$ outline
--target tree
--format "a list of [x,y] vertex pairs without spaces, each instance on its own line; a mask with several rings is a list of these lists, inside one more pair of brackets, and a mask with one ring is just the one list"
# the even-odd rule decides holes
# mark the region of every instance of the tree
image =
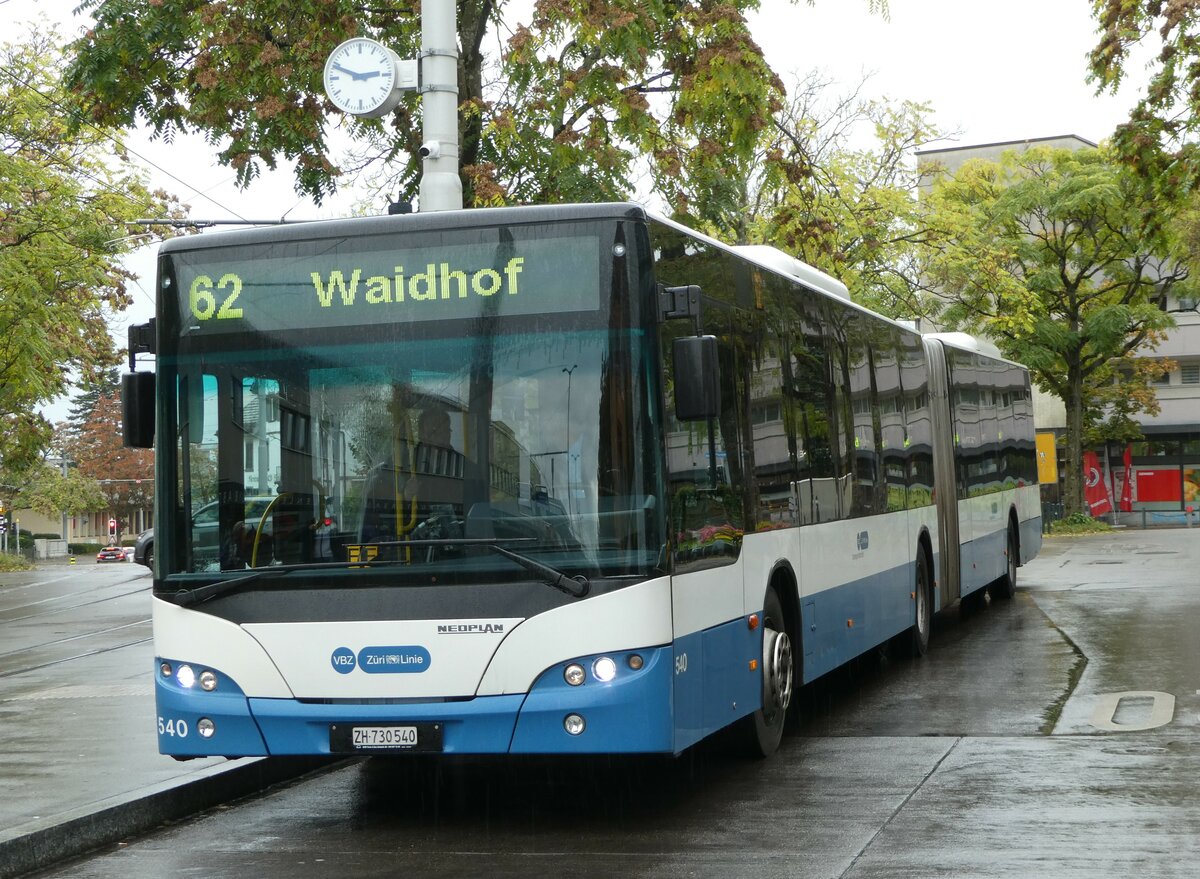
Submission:
[[799,83],[788,106],[773,118],[773,129],[765,144],[747,202],[750,208],[729,212],[734,222],[744,217],[746,227],[732,230],[738,239],[768,241],[844,282],[856,301],[894,317],[919,317],[927,307],[917,295],[925,284],[919,269],[920,246],[930,237],[919,201],[913,197],[920,179],[911,152],[942,137],[929,118],[930,108],[923,104],[862,99],[863,83],[849,93],[829,99],[830,83],[815,72]]
[[153,503],[154,475],[154,456],[151,450],[124,447],[122,439],[120,390],[101,394],[90,416],[76,436],[67,441],[67,452],[81,475],[98,482],[106,508],[116,515],[118,519],[132,527],[137,510],[150,508]]
[[106,324],[106,313],[126,307],[128,274],[118,260],[130,250],[127,222],[145,216],[170,216],[176,208],[166,195],[148,190],[143,174],[131,166],[109,130],[85,125],[72,130],[64,111],[68,99],[57,76],[63,65],[53,33],[34,32],[23,44],[0,46],[0,467],[9,483],[20,478],[22,470],[37,467],[52,430],[36,408],[66,391],[73,372],[89,377],[118,361]]
[[78,435],[92,416],[102,397],[119,394],[121,386],[120,368],[114,366],[94,377],[81,383],[72,399],[67,421],[67,430],[69,434]]
[[1127,437],[1134,428],[1131,416],[1139,411],[1156,412],[1157,404],[1148,380],[1163,368],[1143,359],[1174,323],[1160,304],[1169,290],[1193,283],[1183,262],[1184,250],[1174,228],[1178,208],[1154,198],[1103,149],[1061,150],[1038,148],[1005,154],[998,163],[975,161],[936,181],[928,202],[943,235],[939,247],[931,248],[926,269],[949,303],[942,317],[947,324],[979,332],[994,340],[1006,355],[1028,366],[1038,386],[1063,400],[1066,407],[1066,447],[1065,502],[1068,512],[1085,510],[1080,467],[1086,431],[1094,437]]
[[1150,65],[1150,79],[1146,91],[1131,112],[1129,120],[1118,127],[1112,138],[1115,153],[1147,182],[1155,192],[1172,197],[1200,183],[1200,147],[1195,136],[1200,130],[1200,0],[1092,0],[1093,12],[1098,24],[1099,41],[1089,56],[1090,79],[1102,90],[1115,91],[1125,79],[1126,69],[1136,48],[1146,43],[1157,44],[1159,52]]
[[72,469],[64,473],[49,463],[43,462],[25,471],[21,484],[6,487],[11,493],[9,501],[12,509],[29,508],[49,518],[60,514],[74,515],[87,513],[106,508],[106,499],[97,482]]
[[[535,0],[529,22],[515,22],[520,12],[503,0],[458,0],[458,26],[461,173],[466,205],[608,199],[629,195],[637,161],[644,158],[653,179],[661,185],[683,175],[719,186],[724,172],[750,153],[782,97],[782,88],[750,36],[744,15],[758,0]],[[199,131],[221,146],[217,159],[236,169],[242,184],[281,161],[294,163],[297,190],[318,200],[335,191],[341,177],[377,168],[379,188],[411,200],[417,193],[421,136],[416,100],[404,101],[388,120],[344,119],[336,123],[357,145],[345,157],[335,158],[331,146],[334,123],[320,84],[324,61],[336,44],[353,35],[374,36],[405,57],[417,57],[419,46],[419,0],[388,0],[365,7],[349,0],[246,0],[236,3],[143,3],[132,0],[84,0],[96,24],[75,46],[68,80],[93,122],[128,126],[143,118],[164,138],[178,131]],[[872,0],[868,6],[886,14],[886,4]]]

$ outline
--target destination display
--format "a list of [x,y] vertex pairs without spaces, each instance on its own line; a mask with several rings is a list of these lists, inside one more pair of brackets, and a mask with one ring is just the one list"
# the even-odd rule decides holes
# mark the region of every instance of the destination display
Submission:
[[593,235],[405,249],[361,249],[362,239],[319,240],[247,247],[245,257],[231,259],[229,251],[178,252],[171,255],[185,334],[208,334],[451,320],[484,316],[534,315],[570,311],[592,311],[599,307],[599,240]]

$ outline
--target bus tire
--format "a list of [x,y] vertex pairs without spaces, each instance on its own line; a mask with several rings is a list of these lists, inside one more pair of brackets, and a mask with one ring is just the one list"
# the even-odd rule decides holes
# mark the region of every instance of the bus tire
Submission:
[[762,707],[739,721],[741,737],[750,756],[762,759],[773,754],[779,747],[787,720],[789,707],[795,697],[796,663],[792,639],[789,634],[782,604],[774,586],[769,586],[766,592],[762,617],[763,644],[762,657]]
[[1006,551],[1006,574],[991,585],[989,590],[992,598],[996,600],[1007,600],[1014,597],[1016,589],[1019,548],[1015,527],[1010,523],[1007,534]]
[[914,582],[914,622],[908,633],[907,646],[909,654],[914,657],[924,656],[928,649],[932,622],[932,584],[928,559],[924,549],[918,549]]

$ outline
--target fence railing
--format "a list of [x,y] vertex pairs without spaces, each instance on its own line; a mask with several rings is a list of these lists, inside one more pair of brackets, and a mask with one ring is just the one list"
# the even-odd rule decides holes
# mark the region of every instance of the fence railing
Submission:
[[1053,522],[1061,520],[1064,516],[1064,504],[1060,503],[1050,503],[1042,502],[1042,524],[1044,533],[1048,533]]
[[[1200,514],[1194,507],[1180,511],[1166,510],[1136,510],[1129,512],[1116,512],[1099,517],[1115,526],[1146,529],[1161,527],[1200,527]],[[1048,533],[1053,523],[1065,518],[1064,504],[1043,502],[1041,506],[1043,531]]]

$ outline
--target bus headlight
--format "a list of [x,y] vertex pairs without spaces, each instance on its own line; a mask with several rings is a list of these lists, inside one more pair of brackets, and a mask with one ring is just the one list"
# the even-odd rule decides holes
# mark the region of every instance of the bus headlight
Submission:
[[592,670],[596,679],[602,682],[608,682],[614,679],[617,669],[616,664],[612,658],[605,656],[599,658],[593,663]]
[[206,738],[211,738],[215,733],[215,724],[210,718],[200,718],[197,724],[197,729],[201,737]]
[[217,688],[218,681],[216,674],[209,670],[205,670],[200,673],[198,680],[201,688],[207,692],[211,692]]
[[567,733],[573,736],[577,736],[583,733],[586,725],[583,717],[578,714],[569,714],[564,719],[564,727]]
[[196,684],[196,676],[194,671],[190,665],[181,664],[176,673],[176,678],[180,685],[186,689],[190,689]]
[[565,668],[564,673],[564,678],[567,683],[572,686],[578,686],[584,683],[586,675],[583,667],[577,663],[572,663]]

